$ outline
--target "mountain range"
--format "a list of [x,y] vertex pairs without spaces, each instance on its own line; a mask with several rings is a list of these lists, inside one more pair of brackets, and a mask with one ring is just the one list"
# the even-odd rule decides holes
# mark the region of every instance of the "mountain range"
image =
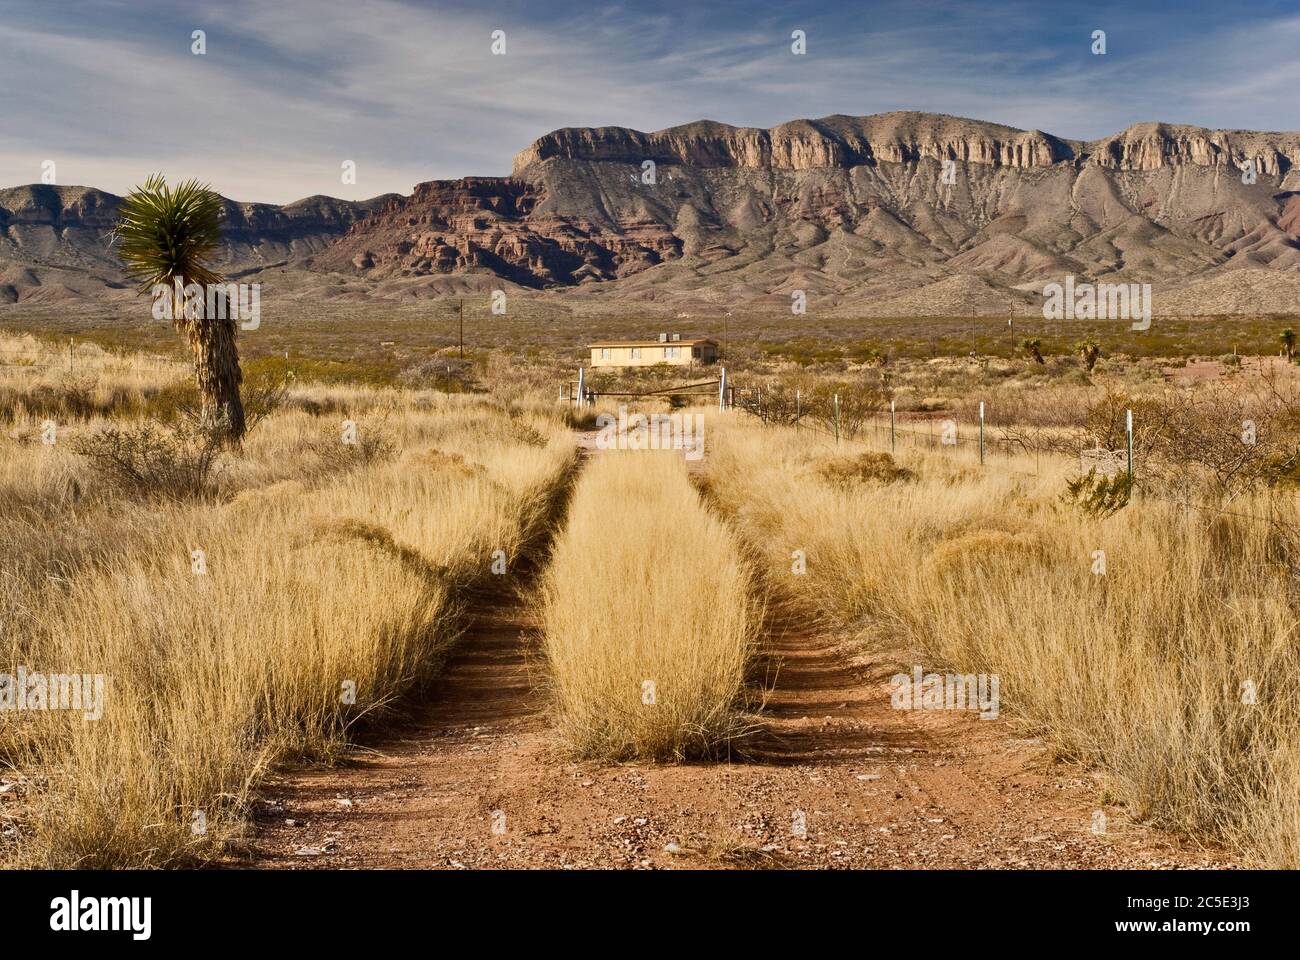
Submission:
[[[220,267],[235,279],[261,280],[265,295],[309,300],[396,301],[502,289],[542,296],[708,310],[745,306],[788,309],[794,291],[805,291],[811,309],[858,315],[986,314],[1036,309],[1043,285],[1073,275],[1078,280],[1153,284],[1158,313],[1296,312],[1300,292],[1300,135],[1145,122],[1093,142],[938,114],[899,112],[798,120],[765,130],[702,121],[651,133],[616,127],[561,129],[540,138],[515,157],[511,175],[419,183],[410,196],[390,194],[359,202],[316,196],[282,206],[226,201]],[[132,299],[138,296],[107,241],[120,197],[89,187],[30,185],[0,190],[0,304]]]

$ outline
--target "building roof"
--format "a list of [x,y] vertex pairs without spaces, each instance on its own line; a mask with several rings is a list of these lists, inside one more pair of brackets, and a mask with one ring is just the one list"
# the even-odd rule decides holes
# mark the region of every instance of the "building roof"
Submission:
[[710,338],[701,337],[697,338],[684,338],[677,340],[662,341],[657,339],[651,340],[632,340],[592,342],[588,347],[593,348],[624,347],[643,347],[712,344],[716,346],[718,342]]

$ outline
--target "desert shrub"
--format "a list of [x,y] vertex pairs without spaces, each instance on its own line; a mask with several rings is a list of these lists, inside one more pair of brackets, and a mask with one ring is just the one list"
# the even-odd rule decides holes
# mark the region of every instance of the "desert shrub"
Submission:
[[58,421],[85,420],[101,411],[101,406],[96,402],[95,391],[96,383],[93,377],[83,375],[65,374],[56,382],[43,382],[25,387],[7,386],[0,391],[0,409],[5,411],[5,420],[13,421],[13,413],[21,408],[33,417],[54,419]]
[[797,392],[798,388],[792,383],[784,381],[774,381],[757,388],[738,394],[735,401],[736,406],[757,417],[765,423],[782,424],[795,424],[801,416],[809,412],[808,407],[803,405],[802,396]]
[[963,574],[984,578],[996,569],[1013,569],[1028,562],[1042,561],[1046,553],[1042,540],[1027,530],[1010,531],[996,528],[988,528],[960,532],[941,541],[934,546],[927,560],[929,572],[941,579]]
[[916,473],[898,465],[890,453],[867,451],[855,457],[842,457],[822,460],[815,469],[821,477],[833,483],[844,485],[863,483],[891,483],[915,479]]
[[224,438],[218,432],[203,430],[186,420],[170,426],[152,420],[128,426],[108,426],[72,440],[72,449],[86,460],[92,472],[109,485],[128,495],[144,498],[181,499],[200,497],[215,493],[215,479]]
[[468,460],[460,454],[441,450],[437,448],[430,448],[427,450],[408,455],[407,462],[418,469],[432,471],[446,471],[462,477],[479,477],[486,473],[485,466]]
[[154,391],[148,399],[145,411],[146,415],[163,423],[171,424],[183,421],[197,422],[201,404],[197,388],[192,379],[183,379],[166,384]]
[[353,431],[341,431],[335,436],[315,438],[307,442],[306,446],[325,466],[328,471],[339,471],[390,459],[397,453],[397,445],[390,432],[382,426],[359,426]]
[[862,381],[834,381],[803,376],[770,381],[736,396],[736,406],[771,424],[793,424],[805,419],[833,433],[838,419],[839,434],[846,439],[852,439],[862,431],[871,418],[883,410],[888,399],[888,393],[880,382]]
[[1119,473],[1110,476],[1100,475],[1094,467],[1085,475],[1067,480],[1067,490],[1063,496],[1066,501],[1075,505],[1091,516],[1106,517],[1116,513],[1130,502],[1134,484],[1132,475],[1127,472]]
[[475,377],[475,361],[467,358],[449,357],[433,357],[403,368],[398,375],[398,383],[409,388],[432,389],[447,393],[463,393],[476,391],[479,387]]
[[[241,392],[245,413],[245,435],[286,403],[294,378],[293,373],[259,364],[243,374]],[[201,420],[202,399],[193,380],[175,380],[158,389],[148,400],[147,411],[149,415],[165,423],[186,423],[197,426]]]
[[295,379],[292,374],[259,369],[244,374],[241,390],[245,415],[245,436],[272,414],[283,407],[288,397],[289,390]]
[[841,351],[838,345],[811,338],[798,338],[778,343],[763,344],[760,351],[764,356],[787,359],[801,366],[807,366],[824,363],[834,363],[842,359]]
[[871,418],[883,410],[888,398],[884,390],[878,386],[867,382],[819,381],[807,398],[808,408],[812,417],[820,422],[829,430],[835,430],[837,416],[839,433],[845,439],[852,439],[858,435]]
[[502,424],[501,431],[509,441],[515,442],[538,448],[546,446],[548,440],[538,429],[524,420],[513,417]]
[[1266,383],[1246,391],[1227,383],[1214,383],[1192,391],[1170,391],[1160,395],[1133,396],[1121,391],[1108,391],[1086,408],[1081,426],[1038,438],[1042,446],[1075,457],[1081,450],[1098,446],[1112,451],[1126,447],[1126,419],[1128,410],[1133,412],[1135,473],[1138,489],[1159,496],[1176,493],[1183,497],[1198,489],[1214,499],[1225,500],[1272,485],[1287,483],[1300,469],[1300,407],[1294,398]]

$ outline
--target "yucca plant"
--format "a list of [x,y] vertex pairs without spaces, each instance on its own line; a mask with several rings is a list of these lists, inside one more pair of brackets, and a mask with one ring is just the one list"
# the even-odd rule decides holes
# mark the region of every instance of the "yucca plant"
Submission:
[[1095,338],[1087,337],[1076,342],[1073,348],[1079,355],[1084,364],[1087,373],[1091,373],[1095,367],[1101,355],[1101,346]]
[[1281,333],[1279,339],[1282,344],[1283,349],[1283,353],[1289,362],[1294,360],[1296,352],[1296,334],[1293,328],[1286,328]]
[[1044,364],[1045,361],[1041,351],[1041,340],[1037,338],[1023,338],[1020,343],[1020,347],[1024,351],[1038,364]]
[[192,352],[197,383],[202,402],[201,415],[205,427],[237,443],[246,431],[240,392],[241,374],[235,338],[235,310],[227,309],[224,317],[207,317],[203,309],[186,308],[185,287],[190,283],[206,287],[224,280],[206,264],[220,244],[221,197],[206,185],[191,179],[171,189],[161,174],[152,175],[124,199],[113,235],[128,275],[142,280],[142,290],[165,285],[172,293],[171,316],[174,327],[186,338]]

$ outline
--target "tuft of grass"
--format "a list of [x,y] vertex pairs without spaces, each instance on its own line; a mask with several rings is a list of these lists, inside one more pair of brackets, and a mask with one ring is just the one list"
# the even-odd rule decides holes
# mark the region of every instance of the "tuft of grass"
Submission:
[[597,458],[579,481],[566,527],[545,577],[542,624],[557,731],[574,755],[616,761],[636,758],[670,760],[712,754],[747,731],[745,673],[753,654],[761,611],[751,595],[751,577],[736,540],[724,523],[707,511],[689,481],[680,458],[666,452],[614,452]]
[[914,472],[898,465],[892,455],[886,452],[866,451],[854,457],[840,457],[828,458],[818,463],[816,469],[819,476],[832,483],[844,486],[872,482],[886,484],[916,479]]

